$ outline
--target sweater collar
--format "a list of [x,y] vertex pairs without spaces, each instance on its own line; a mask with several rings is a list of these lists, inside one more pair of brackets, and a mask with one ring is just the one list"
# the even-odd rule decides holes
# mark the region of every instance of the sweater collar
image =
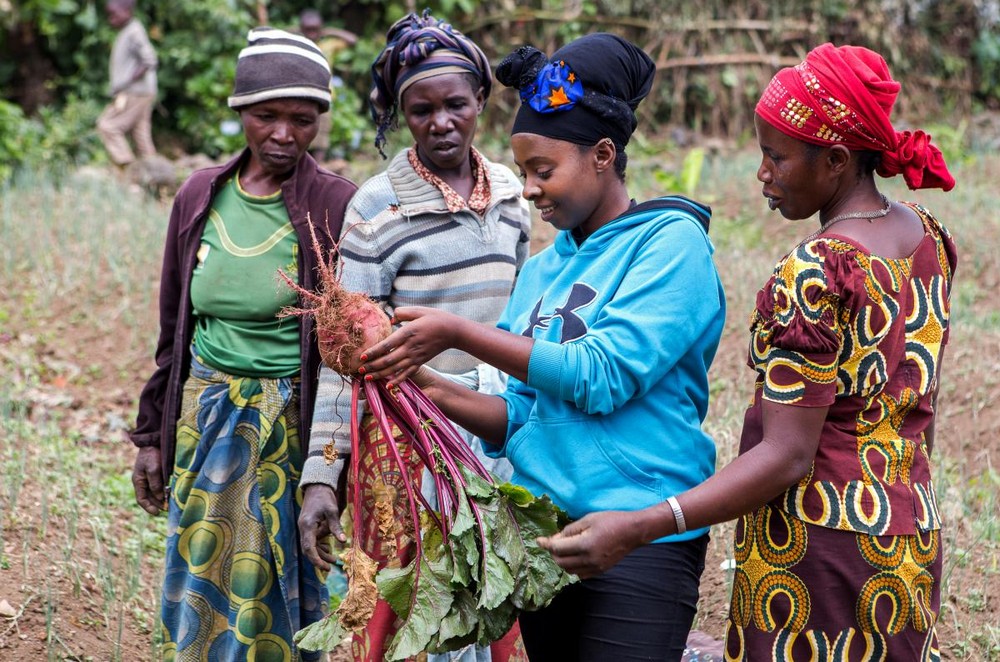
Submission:
[[[450,213],[444,196],[439,189],[419,176],[410,165],[407,153],[410,148],[405,148],[394,156],[386,169],[385,173],[398,198],[399,210],[405,215],[414,215],[420,213],[437,213],[446,214]],[[519,197],[522,192],[518,183],[509,176],[504,174],[505,168],[492,163],[483,156],[484,162],[489,171],[491,185],[490,208],[503,201]]]
[[467,207],[482,216],[490,206],[492,189],[489,171],[482,156],[474,147],[470,148],[470,157],[474,180],[474,186],[472,192],[467,201],[450,185],[426,166],[419,158],[416,147],[412,147],[407,153],[408,162],[417,175],[437,188],[442,194],[449,212],[456,213]]

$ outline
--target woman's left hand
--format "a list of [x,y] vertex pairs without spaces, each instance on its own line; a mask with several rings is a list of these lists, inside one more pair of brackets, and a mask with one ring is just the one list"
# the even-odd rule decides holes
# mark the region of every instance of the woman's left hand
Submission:
[[626,555],[645,543],[640,532],[642,528],[637,521],[638,513],[625,511],[604,511],[589,514],[569,525],[555,535],[538,539],[539,545],[551,553],[558,565],[568,572],[583,578],[587,578],[602,574],[616,564]]
[[303,492],[303,501],[297,524],[300,537],[300,545],[303,552],[314,566],[325,572],[330,570],[337,557],[326,539],[330,534],[342,543],[346,542],[346,536],[340,525],[340,510],[335,491],[332,486],[317,483],[307,485]]
[[385,378],[394,383],[413,377],[422,365],[444,351],[455,346],[459,327],[465,320],[459,316],[436,309],[423,307],[402,307],[395,310],[393,322],[407,322],[381,342],[363,352],[361,373],[372,378]]

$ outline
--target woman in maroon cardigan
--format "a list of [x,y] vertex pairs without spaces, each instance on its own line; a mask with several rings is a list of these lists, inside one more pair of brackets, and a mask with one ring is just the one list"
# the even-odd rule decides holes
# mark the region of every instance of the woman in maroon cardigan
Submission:
[[340,230],[346,205],[356,189],[352,183],[319,167],[306,151],[317,131],[317,117],[329,109],[329,68],[319,49],[309,39],[267,27],[250,31],[248,46],[240,54],[230,106],[239,112],[248,147],[228,164],[194,173],[179,191],[170,218],[161,277],[160,330],[155,370],[140,396],[138,420],[130,438],[138,448],[133,475],[137,502],[152,515],[168,509],[168,534],[162,608],[164,654],[175,659],[303,659],[291,640],[297,630],[322,617],[327,598],[321,576],[299,551],[296,522],[299,512],[298,482],[308,442],[320,360],[311,320],[280,316],[283,308],[297,303],[294,292],[278,280],[279,269],[308,289],[315,289],[317,258],[311,244],[310,219],[327,255]]

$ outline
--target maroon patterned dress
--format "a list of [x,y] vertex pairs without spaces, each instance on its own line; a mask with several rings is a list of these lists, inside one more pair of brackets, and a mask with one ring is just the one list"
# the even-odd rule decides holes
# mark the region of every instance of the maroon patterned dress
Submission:
[[752,318],[749,365],[758,372],[754,400],[745,417],[741,454],[762,439],[761,407],[764,400],[805,407],[829,407],[811,473],[776,500],[739,520],[735,541],[736,569],[726,641],[726,660],[935,660],[940,658],[935,628],[940,601],[940,522],[924,435],[933,422],[941,356],[948,339],[951,283],[956,261],[955,243],[945,229],[922,207],[907,203],[922,219],[926,235],[910,257],[898,259],[879,258],[849,238],[833,235],[808,239],[783,259],[759,294]]

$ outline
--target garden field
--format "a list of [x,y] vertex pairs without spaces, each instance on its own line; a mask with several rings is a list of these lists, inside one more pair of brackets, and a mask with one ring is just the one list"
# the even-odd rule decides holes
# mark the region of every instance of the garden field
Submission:
[[[159,660],[157,608],[165,519],[149,517],[134,504],[130,477],[133,449],[125,439],[142,385],[150,373],[157,328],[156,297],[161,252],[170,201],[153,197],[101,168],[53,169],[46,173],[23,173],[0,187],[0,660]],[[944,364],[934,460],[936,485],[944,520],[944,567],[939,635],[944,660],[1000,660],[1000,214],[1000,156],[951,152],[947,152],[959,185],[952,193],[906,191],[898,180],[882,182],[889,197],[918,200],[935,212],[957,238],[961,259],[954,287],[951,341]],[[755,293],[781,255],[814,229],[814,222],[793,224],[768,211],[754,175],[759,157],[748,147],[706,152],[701,174],[680,168],[684,152],[637,141],[629,169],[630,191],[639,199],[685,186],[714,209],[711,233],[728,299],[729,320],[712,372],[713,400],[706,426],[717,442],[720,466],[734,456],[753,377],[746,365],[746,326]],[[721,638],[728,601],[731,524],[714,529],[696,628]],[[359,161],[346,165],[346,175],[361,181],[382,163]],[[550,227],[537,227],[536,250],[551,240]],[[483,150],[491,157],[509,163],[508,153],[499,148]]]

